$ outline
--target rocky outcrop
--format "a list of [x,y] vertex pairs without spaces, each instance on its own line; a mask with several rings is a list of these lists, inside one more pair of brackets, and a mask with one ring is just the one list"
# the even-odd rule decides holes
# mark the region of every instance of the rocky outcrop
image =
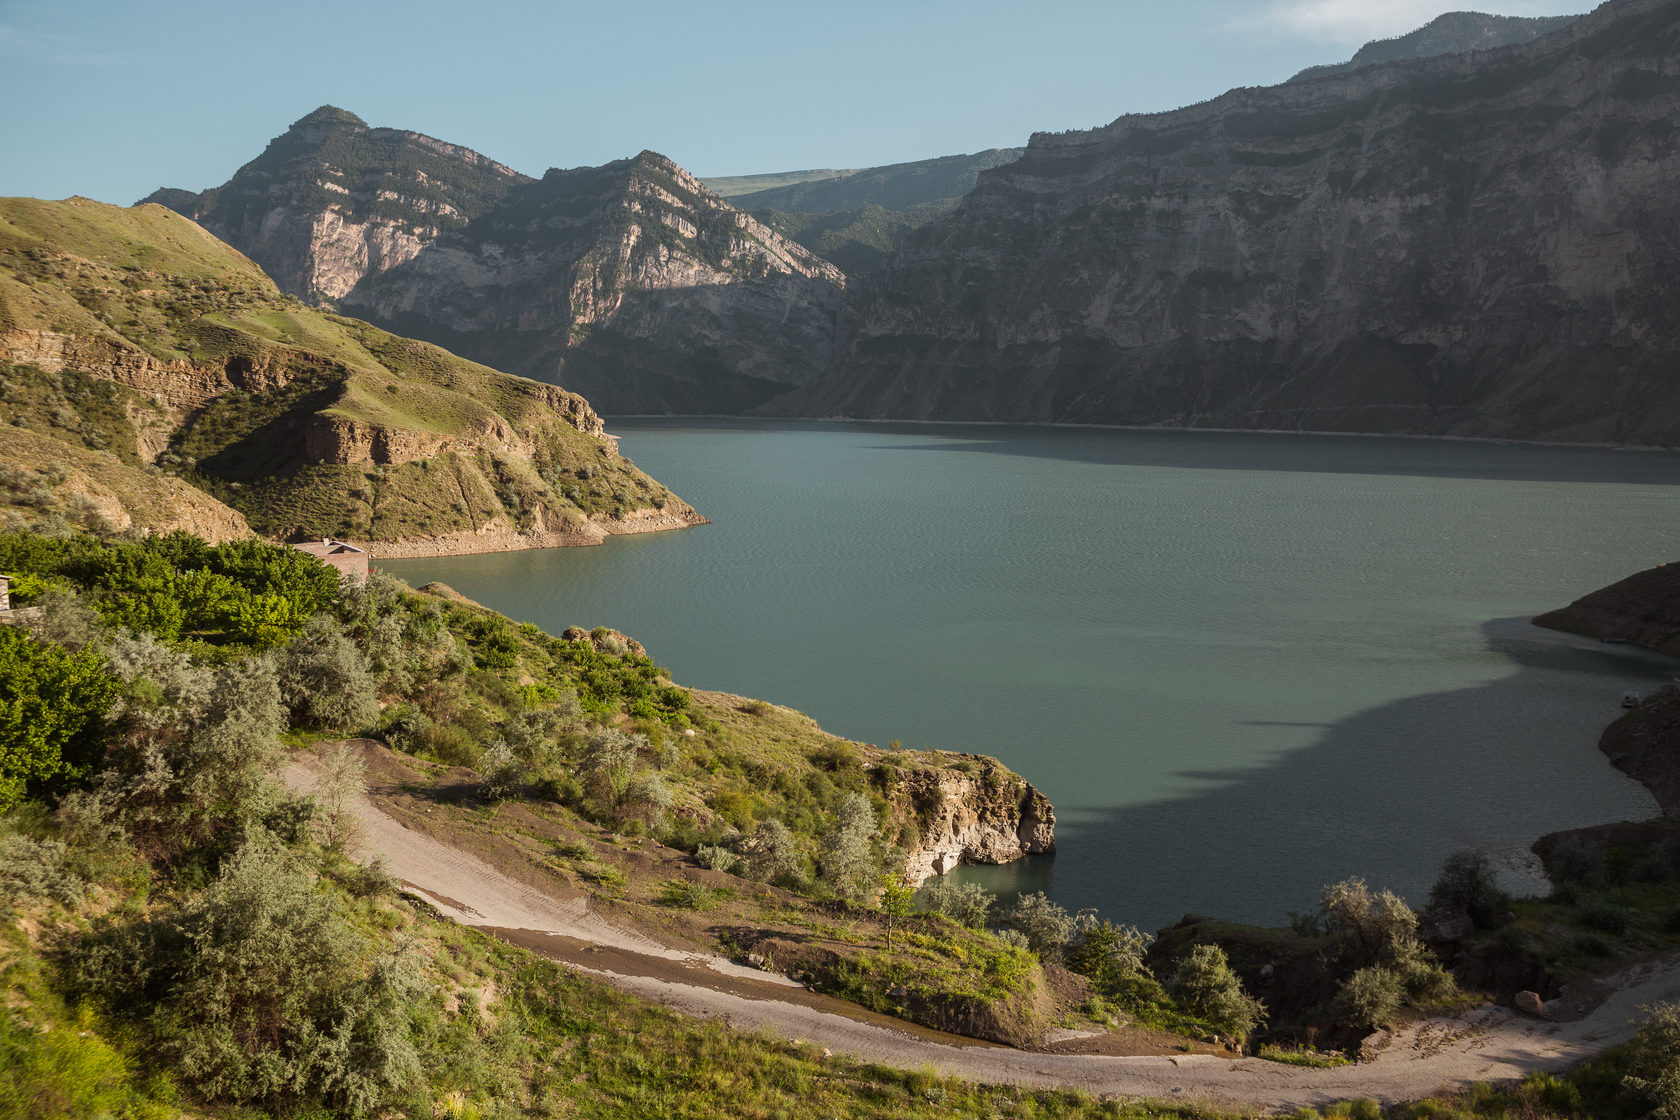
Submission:
[[258,262],[282,290],[310,302],[337,300],[351,292],[362,279],[413,258],[448,229],[457,228],[504,199],[512,188],[531,179],[473,151],[405,130],[368,127],[358,116],[326,105],[294,124],[224,185],[198,194],[166,187],[143,200],[163,205],[193,219]]
[[1680,445],[1680,400],[1671,389],[1680,346],[1680,310],[1670,296],[1680,278],[1680,250],[1671,234],[1680,209],[1671,185],[1680,175],[1680,4],[1672,0],[1616,0],[1549,35],[1518,47],[1380,64],[1266,89],[1241,89],[1178,112],[1124,117],[1097,131],[1035,136],[1020,161],[985,173],[955,212],[913,233],[858,312],[835,373],[772,407],[808,415],[1401,433]]
[[905,876],[918,884],[935,875],[943,875],[963,863],[1000,864],[1054,850],[1054,811],[1048,799],[1028,782],[985,756],[952,756],[959,766],[908,772],[900,781],[899,792],[907,797],[917,814],[919,839],[908,855]]
[[17,383],[8,394],[14,429],[40,432],[54,451],[18,457],[22,461],[86,467],[60,508],[27,511],[140,529],[188,527],[216,539],[255,531],[275,538],[331,536],[354,541],[379,555],[418,555],[601,543],[608,535],[684,527],[704,519],[622,456],[599,416],[578,394],[466,361],[437,347],[309,308],[280,293],[250,260],[162,206],[117,208],[79,198],[60,203],[11,198],[0,209],[6,233],[0,252],[0,364]]
[[165,409],[175,420],[200,408],[233,389],[260,393],[284,387],[293,379],[294,371],[281,364],[239,357],[218,364],[159,359],[119,339],[92,338],[45,330],[12,330],[0,332],[0,360],[34,366],[48,372],[72,369],[109,380],[141,393]]
[[496,518],[475,528],[390,539],[346,541],[382,558],[393,559],[494,553],[557,547],[588,547],[603,544],[612,536],[682,529],[709,523],[707,519],[685,505],[678,509],[636,511],[620,520],[600,517],[539,520],[530,529],[520,529],[504,518]]
[[1643,571],[1582,597],[1566,607],[1533,618],[1535,625],[1601,639],[1626,641],[1680,658],[1680,563],[1668,563]]
[[197,195],[165,189],[151,199],[193,218],[261,264],[284,290],[310,302],[335,304],[391,329],[432,341],[501,369],[576,389],[607,412],[738,411],[810,381],[830,363],[846,282],[840,270],[724,201],[671,161],[651,152],[596,168],[554,169],[534,181],[469,150],[406,131],[370,128],[353,115],[326,106],[297,123],[222,187]]

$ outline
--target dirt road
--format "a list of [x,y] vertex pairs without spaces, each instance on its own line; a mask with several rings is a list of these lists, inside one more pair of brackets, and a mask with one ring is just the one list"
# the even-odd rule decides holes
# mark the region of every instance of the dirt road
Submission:
[[[605,921],[582,899],[560,900],[509,878],[475,856],[408,829],[363,798],[354,805],[363,828],[359,843],[364,856],[382,855],[391,874],[456,922],[492,930],[637,994],[692,1015],[723,1018],[744,1029],[762,1029],[871,1062],[912,1069],[931,1066],[943,1073],[982,1082],[1082,1088],[1095,1093],[1173,1100],[1191,1099],[1256,1110],[1284,1110],[1359,1097],[1391,1102],[1573,1064],[1631,1036],[1631,1023],[1642,1005],[1680,999],[1680,960],[1642,965],[1607,980],[1612,995],[1576,1022],[1556,1023],[1530,1019],[1490,1005],[1462,1015],[1426,1022],[1401,1033],[1372,1062],[1318,1071],[1254,1059],[1230,1060],[1209,1055],[1118,1057],[1032,1052],[979,1044],[910,1026],[807,991],[792,979],[736,965],[720,957],[670,948]],[[301,758],[284,775],[294,788],[313,789],[315,771]]]

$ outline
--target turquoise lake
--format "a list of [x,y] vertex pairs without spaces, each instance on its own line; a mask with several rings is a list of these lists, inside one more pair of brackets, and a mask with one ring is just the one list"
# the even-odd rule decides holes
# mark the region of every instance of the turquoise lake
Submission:
[[1517,887],[1535,884],[1525,846],[1546,831],[1656,813],[1649,794],[1611,768],[1594,746],[1625,690],[1648,691],[1680,674],[1680,661],[1533,628],[1526,619],[1647,566],[1680,557],[1680,455],[1403,439],[969,426],[622,420],[610,424],[628,455],[714,522],[688,531],[615,539],[600,547],[379,563],[412,584],[440,579],[471,598],[547,629],[609,625],[640,639],[678,681],[795,706],[846,738],[994,754],[1035,783],[1057,806],[1058,853],[1002,869],[960,869],[997,890],[1045,889],[1061,901],[1153,929],[1193,912],[1271,923],[1313,908],[1322,885],[1355,874],[1421,902],[1443,855],[1468,845],[1487,849]]

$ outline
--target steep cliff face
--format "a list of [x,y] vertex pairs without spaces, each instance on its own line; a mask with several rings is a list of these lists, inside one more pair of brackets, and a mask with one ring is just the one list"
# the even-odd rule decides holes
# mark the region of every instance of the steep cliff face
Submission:
[[326,105],[295,123],[221,187],[197,194],[167,187],[142,200],[162,204],[194,220],[256,261],[283,291],[311,303],[343,298],[363,279],[414,257],[447,230],[457,229],[503,200],[512,188],[531,179],[473,151],[409,131],[369,127],[356,115]]
[[986,173],[954,213],[915,232],[866,300],[835,374],[772,407],[823,415],[1391,432],[1659,444],[1680,443],[1680,398],[1672,391],[1680,328],[1674,182],[1680,171],[1680,2],[1617,0],[1544,39],[1495,51],[1390,63],[1267,89],[1244,89],[1175,113],[1122,118],[1097,132],[1035,136],[1021,161]]
[[1000,864],[1054,850],[1055,813],[1049,801],[1037,789],[990,758],[971,755],[966,769],[946,768],[911,771],[902,778],[897,789],[915,811],[920,839],[910,847],[905,876],[918,884],[935,875],[942,875],[965,863]]
[[649,152],[597,168],[554,170],[533,181],[479,154],[414,133],[368,127],[351,114],[325,107],[299,122],[223,187],[196,195],[164,190],[151,198],[197,220],[263,265],[285,291],[312,302],[326,302],[502,369],[567,386],[608,412],[732,411],[753,405],[814,378],[830,361],[846,282],[840,270],[720,199],[670,160]]

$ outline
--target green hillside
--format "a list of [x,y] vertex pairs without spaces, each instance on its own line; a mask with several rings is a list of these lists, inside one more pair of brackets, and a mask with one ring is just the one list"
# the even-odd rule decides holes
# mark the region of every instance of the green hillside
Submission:
[[[692,518],[682,502],[619,455],[584,399],[553,387],[510,376],[356,320],[309,308],[284,294],[246,257],[162,206],[114,207],[79,198],[61,202],[0,200],[0,374],[16,419],[0,440],[10,459],[38,465],[45,450],[19,431],[66,445],[61,458],[100,453],[99,467],[133,506],[123,511],[141,525],[175,527],[145,494],[140,477],[173,476],[240,513],[258,534],[334,535],[373,542],[404,542],[463,534],[523,535],[535,543],[584,543],[603,534],[597,523],[653,509]],[[73,405],[102,400],[100,415],[81,416]]]
[[810,169],[800,171],[706,178],[699,179],[707,188],[724,198],[733,200],[741,196],[760,191],[809,182],[833,179],[852,174],[853,170],[823,169]]

